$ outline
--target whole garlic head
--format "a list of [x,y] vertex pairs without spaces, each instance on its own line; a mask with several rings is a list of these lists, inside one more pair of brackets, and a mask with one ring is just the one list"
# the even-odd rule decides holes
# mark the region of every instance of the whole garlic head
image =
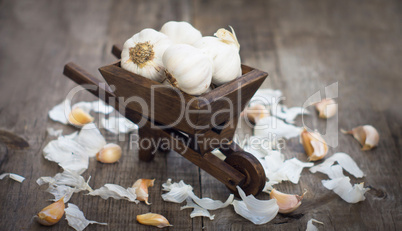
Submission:
[[163,25],[160,31],[161,32],[165,34],[171,39],[173,43],[180,44],[187,44],[191,45],[198,41],[202,36],[201,32],[196,29],[190,24],[187,22],[182,21],[182,22],[173,21],[169,21]]
[[232,33],[224,29],[219,29],[214,35],[218,37],[207,36],[202,38],[193,45],[200,49],[205,53],[210,56],[213,61],[214,71],[213,70],[212,83],[217,85],[221,85],[234,79],[242,75],[241,65],[241,61],[239,53],[240,46],[235,35],[233,28],[232,29]]
[[191,95],[199,95],[207,91],[211,83],[213,66],[212,65],[212,60],[200,50],[192,46],[185,44],[177,44],[169,47],[165,52],[163,56],[163,63],[166,69],[167,77],[168,81],[174,86]]
[[158,82],[162,82],[165,78],[163,65],[162,61],[162,57],[165,51],[172,43],[170,39],[164,34],[152,29],[147,28],[136,34],[129,39],[125,42],[122,50],[121,59],[121,67],[126,70],[153,80]]

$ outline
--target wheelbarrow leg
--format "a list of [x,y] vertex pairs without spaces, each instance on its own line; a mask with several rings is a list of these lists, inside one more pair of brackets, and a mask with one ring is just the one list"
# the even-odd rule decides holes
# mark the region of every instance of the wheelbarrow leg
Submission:
[[154,137],[155,137],[152,132],[151,128],[147,127],[148,126],[144,126],[140,128],[139,127],[138,134],[139,135],[138,146],[139,160],[148,162],[153,160],[155,156],[157,149],[154,144]]

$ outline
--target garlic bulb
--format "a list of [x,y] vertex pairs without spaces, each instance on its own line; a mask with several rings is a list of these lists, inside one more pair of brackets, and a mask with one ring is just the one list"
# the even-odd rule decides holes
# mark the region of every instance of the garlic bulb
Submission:
[[212,73],[213,67],[212,62],[207,55],[203,54],[201,50],[186,44],[177,44],[169,47],[165,52],[163,56],[163,63],[166,69],[167,77],[168,81],[174,86],[191,95],[199,95],[207,91],[211,83]]
[[234,31],[232,27],[232,33],[224,29],[219,29],[215,34],[216,37],[207,36],[202,38],[193,45],[209,55],[213,61],[213,65],[214,69],[212,77],[212,83],[217,85],[221,85],[234,79],[242,75],[241,65],[241,61],[239,53],[240,45],[237,40],[237,39]]
[[201,32],[196,29],[190,24],[186,22],[169,21],[163,25],[160,31],[161,32],[165,34],[171,39],[173,43],[180,44],[187,44],[191,45],[198,41],[202,37]]
[[121,67],[126,70],[153,80],[155,81],[162,82],[165,78],[164,74],[164,70],[162,62],[162,57],[165,51],[172,43],[170,39],[164,34],[155,30],[147,28],[136,34],[125,42],[122,50],[121,59]]

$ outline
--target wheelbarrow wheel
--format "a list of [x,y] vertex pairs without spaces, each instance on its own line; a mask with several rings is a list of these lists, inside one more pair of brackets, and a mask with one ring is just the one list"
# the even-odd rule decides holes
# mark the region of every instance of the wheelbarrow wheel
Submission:
[[[251,154],[247,152],[243,151],[238,151],[231,154],[226,157],[225,162],[246,176],[245,180],[243,184],[238,186],[242,188],[246,195],[250,195],[251,194],[255,196],[259,194],[263,190],[266,181],[266,177],[264,169],[259,161]],[[234,194],[238,196],[237,190]]]

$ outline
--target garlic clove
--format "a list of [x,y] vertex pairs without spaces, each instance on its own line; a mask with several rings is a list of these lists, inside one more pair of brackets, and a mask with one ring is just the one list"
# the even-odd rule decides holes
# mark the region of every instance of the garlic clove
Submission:
[[163,228],[168,226],[172,226],[167,219],[163,216],[159,214],[153,213],[146,213],[148,214],[137,215],[137,221],[142,224],[146,225],[155,226],[159,228]]
[[379,134],[378,132],[373,126],[369,125],[365,125],[363,126],[359,126],[354,128],[350,131],[346,131],[342,129],[341,130],[342,133],[347,134],[351,134],[358,141],[359,141],[362,146],[362,150],[370,150],[378,145],[379,139]]
[[154,186],[154,183],[155,179],[139,179],[134,183],[135,184],[131,187],[136,189],[135,192],[139,201],[144,201],[147,205],[151,205],[150,204],[148,201],[148,195],[149,197],[148,191],[148,187],[150,187]]
[[86,112],[82,109],[78,107],[75,107],[70,113],[68,117],[68,120],[71,124],[79,126],[82,126],[86,124],[90,123],[95,120],[94,119],[90,114]]
[[337,112],[338,106],[337,108],[337,103],[332,99],[323,99],[322,101],[315,104],[316,109],[319,113],[319,118],[322,118],[327,119],[333,117]]
[[306,153],[309,157],[309,161],[315,161],[319,160],[323,158],[327,155],[328,151],[328,147],[325,141],[322,137],[317,131],[313,132],[309,132],[305,129],[304,129],[301,134],[301,141],[302,143]]
[[37,214],[36,218],[39,223],[46,226],[50,226],[56,224],[61,219],[64,214],[65,205],[64,202],[64,197],[62,197],[62,198],[55,202],[44,208]]
[[272,189],[270,193],[270,198],[272,199],[276,199],[276,201],[279,207],[279,213],[283,213],[284,214],[289,213],[297,209],[301,204],[301,202],[303,198],[307,191],[304,192],[301,196],[297,195],[287,194],[281,192],[275,189]]
[[264,105],[258,104],[256,104],[246,108],[241,114],[243,116],[247,117],[247,119],[251,122],[255,124],[258,120],[269,116],[270,114],[269,112]]
[[105,163],[113,163],[117,162],[120,159],[122,154],[122,150],[120,146],[116,144],[112,143],[108,143],[110,144],[106,144],[96,155],[96,159],[100,162]]

